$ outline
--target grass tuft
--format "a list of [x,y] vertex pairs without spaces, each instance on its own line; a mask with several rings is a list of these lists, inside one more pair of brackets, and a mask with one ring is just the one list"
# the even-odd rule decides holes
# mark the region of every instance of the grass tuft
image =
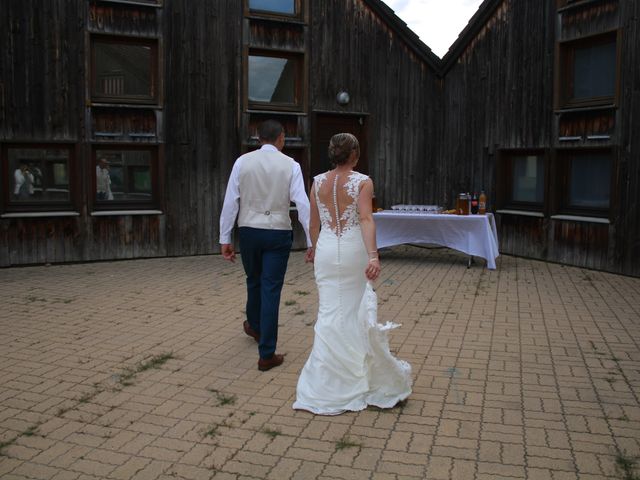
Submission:
[[625,451],[622,452],[618,451],[615,461],[616,465],[616,469],[623,475],[623,480],[640,480],[640,476],[636,473],[637,463],[637,458],[629,457]]
[[86,393],[79,398],[78,401],[80,403],[86,403],[94,397],[97,393],[98,392],[94,392],[92,393]]
[[21,434],[23,436],[29,437],[35,435],[38,427],[37,425],[30,427]]
[[169,360],[174,358],[173,352],[168,352],[170,353],[165,353],[153,356],[153,357],[145,362],[140,363],[136,370],[136,374],[147,370],[161,367],[165,363]]
[[208,391],[215,394],[218,402],[218,406],[233,405],[236,403],[237,399],[236,395],[227,395],[222,392],[212,388],[207,388]]
[[280,435],[282,435],[281,431],[277,429],[272,429],[268,427],[264,427],[261,432],[271,437],[272,438],[274,438]]
[[172,351],[154,356],[144,362],[140,362],[135,368],[126,367],[119,375],[119,383],[123,386],[128,386],[133,385],[133,378],[139,373],[152,369],[159,368],[169,360],[175,358]]
[[337,441],[335,447],[336,451],[339,451],[344,449],[356,447],[359,448],[363,445],[352,440],[347,436],[344,436],[344,437]]
[[121,385],[126,386],[133,385],[133,381],[132,380],[135,375],[136,375],[136,371],[130,368],[125,368],[119,376],[118,380]]
[[11,439],[6,441],[0,442],[0,456],[3,455],[2,450],[7,447],[12,445],[17,439],[19,437],[15,437]]
[[66,413],[72,409],[71,407],[66,407],[64,408],[59,408],[56,413],[55,416],[57,417],[61,417]]

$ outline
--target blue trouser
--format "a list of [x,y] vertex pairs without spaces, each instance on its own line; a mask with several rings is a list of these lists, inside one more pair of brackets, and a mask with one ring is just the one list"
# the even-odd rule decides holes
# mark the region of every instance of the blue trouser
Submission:
[[247,227],[239,227],[239,240],[242,262],[246,274],[247,294],[246,313],[248,321],[252,329],[260,334],[259,351],[260,358],[267,359],[272,357],[276,349],[278,326],[279,303],[293,238],[292,231],[288,230],[272,230]]

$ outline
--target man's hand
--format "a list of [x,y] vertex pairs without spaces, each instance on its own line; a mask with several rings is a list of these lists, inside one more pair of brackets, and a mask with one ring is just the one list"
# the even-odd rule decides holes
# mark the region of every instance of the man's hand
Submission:
[[314,262],[315,254],[315,249],[312,247],[308,247],[308,248],[305,255],[305,262],[308,263],[312,263]]
[[232,263],[236,262],[235,261],[236,255],[232,245],[230,244],[222,244],[221,247],[221,252],[224,259],[229,261]]

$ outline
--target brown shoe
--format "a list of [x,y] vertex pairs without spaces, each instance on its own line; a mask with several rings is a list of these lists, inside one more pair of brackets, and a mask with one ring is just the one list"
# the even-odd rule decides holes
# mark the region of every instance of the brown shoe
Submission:
[[279,354],[275,354],[269,359],[259,359],[258,364],[258,369],[261,371],[266,371],[278,366],[282,364],[284,360],[284,355]]
[[244,331],[247,335],[253,338],[258,344],[260,339],[260,335],[252,329],[248,321],[244,321],[243,325]]

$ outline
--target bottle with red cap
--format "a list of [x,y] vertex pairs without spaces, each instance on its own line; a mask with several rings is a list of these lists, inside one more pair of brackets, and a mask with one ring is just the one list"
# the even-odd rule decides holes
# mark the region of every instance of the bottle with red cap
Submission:
[[479,208],[479,204],[478,195],[475,191],[471,197],[470,206],[471,214],[478,214]]

